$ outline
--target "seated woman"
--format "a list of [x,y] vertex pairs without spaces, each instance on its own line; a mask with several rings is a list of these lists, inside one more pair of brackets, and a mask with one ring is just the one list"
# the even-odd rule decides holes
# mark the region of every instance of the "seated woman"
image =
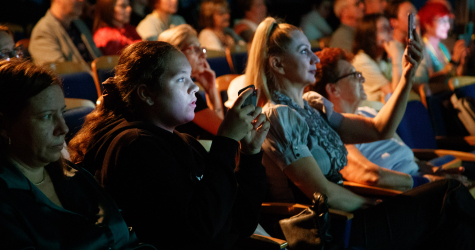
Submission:
[[449,90],[446,83],[451,76],[461,75],[464,67],[465,49],[465,44],[463,39],[456,42],[451,56],[449,51],[441,41],[447,38],[450,27],[450,16],[452,15],[446,5],[436,1],[427,3],[418,11],[419,20],[425,48],[424,53],[424,57],[416,73],[416,81],[422,83],[428,83],[432,92],[438,92],[442,90]]
[[[268,196],[271,201],[309,203],[314,192],[320,192],[328,196],[328,205],[332,208],[354,212],[351,232],[350,247],[362,247],[366,249],[416,249],[427,246],[437,249],[446,249],[451,248],[464,249],[473,248],[474,241],[468,235],[475,234],[475,201],[465,187],[457,180],[445,180],[426,184],[373,206],[374,202],[370,199],[359,196],[338,185],[343,180],[339,172],[347,163],[347,152],[343,143],[356,143],[367,142],[391,137],[403,115],[412,83],[412,76],[421,57],[422,48],[417,39],[408,43],[403,63],[404,73],[391,98],[376,117],[371,119],[349,114],[343,115],[333,111],[331,103],[322,97],[319,111],[313,109],[302,97],[304,88],[316,82],[316,77],[318,58],[311,50],[309,41],[299,29],[289,24],[279,24],[272,18],[267,18],[257,29],[250,52],[248,65],[246,71],[246,82],[256,82],[261,92],[258,103],[265,105],[263,110],[272,125],[263,146],[264,153],[263,162],[268,176],[269,186]],[[354,76],[334,75],[335,79]]]
[[228,3],[226,0],[208,0],[201,3],[200,14],[200,26],[203,28],[199,34],[199,40],[202,46],[205,46],[207,49],[215,51],[225,51],[225,48],[229,48],[235,46],[236,44],[245,45],[245,41],[240,37],[230,28],[230,17]]
[[206,101],[202,98],[200,94],[196,94],[197,101],[196,102],[195,116],[193,122],[178,126],[177,130],[183,133],[189,134],[196,138],[202,134],[203,129],[215,136],[224,117],[223,110],[220,97],[215,84],[216,77],[215,73],[210,67],[206,59],[206,49],[202,48],[198,40],[196,31],[189,24],[183,24],[165,31],[159,35],[158,40],[170,43],[185,54],[192,68],[191,75],[205,90],[206,97]]
[[[445,178],[455,178],[468,184],[466,177],[459,175],[464,168],[454,169],[448,171],[440,170],[434,173],[432,167],[422,162],[417,162],[411,149],[395,135],[390,139],[368,143],[345,145],[348,151],[348,164],[340,172],[345,180],[351,181],[368,185],[383,187],[405,191],[415,187],[420,184]],[[316,64],[318,71],[316,84],[310,86],[310,91],[304,94],[304,99],[313,107],[318,109],[319,101],[322,96],[331,102],[335,111],[339,113],[357,114],[372,118],[376,116],[377,112],[369,107],[358,107],[367,98],[363,88],[364,77],[361,73],[356,71],[350,63],[353,55],[339,48],[326,48],[316,53],[321,62]],[[335,76],[348,75],[335,82]],[[421,172],[418,166],[422,167]]]
[[175,26],[186,23],[183,17],[177,15],[173,15],[177,12],[178,4],[178,0],[149,0],[153,3],[154,9],[152,13],[147,15],[137,26],[137,31],[143,40],[156,41],[161,33],[166,30]]
[[119,55],[124,48],[133,43],[141,41],[140,37],[133,26],[129,24],[130,18],[131,8],[128,0],[97,0],[95,7],[95,17],[93,29],[94,34],[93,36],[94,42],[101,51],[103,55]]
[[[125,49],[116,68],[116,75],[104,84],[105,90],[104,101],[94,112],[87,116],[83,128],[70,143],[73,161],[84,163],[111,195],[123,211],[125,221],[135,229],[139,238],[165,249],[230,249],[238,238],[251,235],[257,225],[257,218],[266,188],[265,170],[261,163],[261,145],[267,134],[269,125],[260,109],[251,105],[240,107],[251,93],[250,89],[242,94],[224,119],[208,153],[193,137],[175,131],[175,127],[193,120],[196,99],[195,94],[198,88],[190,78],[192,70],[185,56],[173,46],[164,42],[143,41]],[[241,142],[240,164],[235,172],[235,156]]]
[[396,56],[398,54],[390,55],[396,51],[388,49],[388,44],[392,37],[392,31],[388,19],[381,14],[371,14],[363,17],[362,21],[358,26],[356,32],[353,47],[354,59],[352,63],[356,70],[364,74],[366,80],[363,85],[365,91],[370,101],[382,101],[386,95],[393,92],[398,83],[396,75],[399,72],[394,72],[391,63],[388,59]]
[[260,23],[266,18],[267,14],[267,8],[264,0],[240,0],[236,3],[239,9],[243,16],[234,26],[234,30],[238,36],[242,37],[246,43],[250,43],[252,40],[255,31]]
[[68,131],[63,115],[65,103],[60,80],[50,72],[29,62],[17,60],[0,61],[0,232],[2,236],[0,249],[105,249],[109,248],[122,249],[137,246],[137,240],[134,234],[129,231],[116,205],[89,173],[78,167],[66,164],[61,155],[65,136]]

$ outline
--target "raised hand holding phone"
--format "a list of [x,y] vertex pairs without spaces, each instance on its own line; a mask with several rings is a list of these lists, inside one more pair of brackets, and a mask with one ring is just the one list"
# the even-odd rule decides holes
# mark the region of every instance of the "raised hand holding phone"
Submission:
[[414,32],[416,28],[415,21],[415,13],[412,13],[408,14],[408,41],[414,39]]

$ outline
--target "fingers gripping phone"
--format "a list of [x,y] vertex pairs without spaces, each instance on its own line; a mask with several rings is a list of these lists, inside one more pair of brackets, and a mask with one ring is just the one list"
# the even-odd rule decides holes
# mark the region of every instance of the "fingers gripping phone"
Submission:
[[413,33],[414,35],[414,30],[416,29],[415,18],[415,13],[410,13],[408,16],[408,40],[413,40],[414,38]]
[[[239,95],[244,91],[249,88],[252,88],[253,90],[253,92],[249,95],[241,106],[241,108],[249,105],[253,105],[255,108],[257,105],[257,90],[256,90],[254,85],[249,85],[244,88],[240,90],[239,89],[238,95]],[[247,115],[251,115],[253,113],[250,113]]]

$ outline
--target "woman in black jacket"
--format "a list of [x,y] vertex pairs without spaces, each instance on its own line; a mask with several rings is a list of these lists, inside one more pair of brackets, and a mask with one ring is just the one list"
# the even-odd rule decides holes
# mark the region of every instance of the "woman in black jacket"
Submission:
[[[185,56],[169,43],[145,41],[130,46],[121,54],[115,76],[104,83],[105,93],[103,103],[87,117],[83,128],[70,144],[73,161],[81,162],[96,174],[96,178],[109,192],[122,210],[127,224],[135,229],[140,239],[167,249],[230,249],[237,238],[251,235],[257,225],[258,213],[266,188],[265,171],[261,163],[261,145],[267,134],[269,124],[261,113],[261,108],[250,105],[241,107],[245,100],[251,93],[250,89],[242,94],[225,118],[208,153],[193,137],[174,131],[175,127],[193,120],[197,87],[190,78],[191,68]],[[235,156],[240,146],[239,165],[236,169]]]

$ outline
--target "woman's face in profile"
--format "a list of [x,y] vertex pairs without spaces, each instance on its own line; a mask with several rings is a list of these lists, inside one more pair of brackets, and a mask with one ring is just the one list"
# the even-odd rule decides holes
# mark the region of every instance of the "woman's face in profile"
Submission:
[[203,72],[206,66],[206,55],[203,51],[203,49],[200,44],[198,39],[195,35],[191,35],[187,37],[187,38],[184,42],[183,48],[181,48],[182,52],[184,53],[190,64],[192,69],[192,74],[190,75],[194,76]]
[[63,115],[65,108],[64,96],[61,88],[57,85],[52,85],[45,89],[35,96],[29,99],[25,108],[16,120],[12,121],[8,121],[6,131],[11,140],[11,145],[8,146],[9,154],[30,167],[39,167],[44,166],[59,159],[65,140],[65,136],[68,131]]
[[377,43],[378,47],[383,48],[383,44],[388,42],[392,40],[392,29],[389,22],[387,18],[383,17],[382,17],[377,20],[376,24],[377,32],[376,30],[376,35]]
[[434,31],[434,35],[438,38],[442,39],[446,39],[448,35],[448,32],[450,28],[450,19],[448,15],[444,15],[446,16],[438,17],[434,18],[433,23]]
[[130,3],[129,5],[129,0],[117,0],[114,9],[114,20],[122,25],[128,24],[130,20],[131,8]]
[[219,6],[213,15],[214,24],[214,28],[221,29],[223,29],[229,26],[230,24],[230,17],[229,10],[223,6]]

